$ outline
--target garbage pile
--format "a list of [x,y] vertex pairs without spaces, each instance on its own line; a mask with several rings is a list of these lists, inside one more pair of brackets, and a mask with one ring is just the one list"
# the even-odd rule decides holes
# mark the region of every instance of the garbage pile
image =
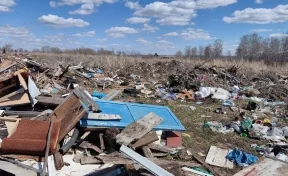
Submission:
[[[287,110],[287,92],[286,77],[278,75],[260,75],[250,78],[237,74],[237,68],[221,69],[215,66],[207,68],[200,66],[189,68],[179,61],[159,62],[153,64],[141,63],[118,70],[108,71],[102,67],[84,66],[80,63],[76,65],[59,63],[58,68],[51,67],[47,64],[40,63],[30,57],[10,57],[2,56],[0,64],[0,149],[0,174],[29,175],[108,175],[188,175],[192,174],[205,175],[222,175],[213,166],[233,169],[235,163],[238,167],[248,167],[235,175],[255,174],[258,168],[250,168],[254,172],[246,171],[254,163],[261,165],[262,161],[268,163],[272,161],[279,162],[273,169],[277,170],[281,167],[287,167],[288,126],[281,126],[280,120],[288,120]],[[204,105],[208,102],[217,102],[221,104],[214,113],[225,114],[228,110],[239,114],[235,119],[228,122],[209,121],[203,123],[203,128],[209,128],[213,131],[225,134],[236,132],[240,137],[267,141],[267,145],[250,144],[252,148],[265,157],[264,161],[255,156],[237,148],[227,150],[212,145],[204,161],[197,155],[183,147],[182,137],[190,134],[183,133],[185,129],[181,122],[168,107],[128,102],[117,99],[123,94],[129,97],[142,97],[156,100],[156,102],[167,101],[193,102],[198,105]],[[240,101],[250,102],[244,107],[235,105]],[[190,106],[190,110],[196,110],[195,106]]]
[[133,174],[168,175],[182,175],[181,167],[201,167],[201,161],[190,154],[189,162],[184,162],[165,159],[167,155],[177,155],[178,151],[183,150],[181,132],[186,129],[168,107],[112,101],[115,97],[122,93],[122,90],[113,90],[106,94],[96,91],[95,87],[107,88],[117,81],[115,75],[106,76],[100,68],[85,68],[80,65],[74,66],[69,64],[66,68],[60,64],[58,68],[51,68],[30,58],[8,58],[2,57],[0,65],[0,94],[1,131],[0,146],[1,150],[0,157],[0,175],[64,175],[129,175]]

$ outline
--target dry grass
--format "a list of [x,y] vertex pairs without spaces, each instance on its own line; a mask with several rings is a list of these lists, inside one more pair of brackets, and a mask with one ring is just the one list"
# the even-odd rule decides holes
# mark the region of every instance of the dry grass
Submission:
[[[127,66],[136,66],[137,63],[146,62],[144,63],[152,64],[158,62],[168,62],[174,60],[180,61],[187,66],[191,66],[192,67],[199,64],[202,64],[206,61],[202,59],[196,59],[174,58],[169,59],[153,58],[142,58],[141,56],[137,57],[123,56],[110,56],[102,55],[104,56],[92,55],[82,55],[78,54],[74,55],[70,54],[60,54],[34,53],[31,58],[35,59],[41,63],[45,63],[50,66],[57,67],[59,62],[65,65],[69,63],[76,65],[80,63],[85,66],[94,67],[98,67],[103,68],[108,71],[116,70],[123,68]],[[241,73],[249,74],[250,73],[269,72],[273,72],[281,74],[287,74],[287,64],[278,65],[280,64],[276,63],[273,65],[267,65],[261,61],[248,61],[232,59],[215,59],[203,64],[206,66],[210,66],[215,65],[219,67],[228,68],[235,66],[241,67],[240,70]]]

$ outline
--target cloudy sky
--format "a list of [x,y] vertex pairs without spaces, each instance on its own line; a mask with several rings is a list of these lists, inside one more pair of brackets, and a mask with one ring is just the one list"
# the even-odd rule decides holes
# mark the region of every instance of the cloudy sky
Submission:
[[135,1],[123,0],[57,0],[53,1],[41,0],[0,0],[0,46],[10,42],[16,48],[22,48],[27,49],[40,48],[45,45],[62,48],[89,47],[94,49],[101,48],[129,51],[133,50],[144,53],[174,54],[178,49],[184,50],[185,46],[193,46],[206,45],[213,42],[216,39],[223,39],[225,53],[229,50],[233,53],[239,41],[240,37],[248,33],[257,32],[264,37],[275,36],[279,36],[288,31],[288,4],[287,0],[175,0],[171,1],[165,0],[160,1],[144,0]]

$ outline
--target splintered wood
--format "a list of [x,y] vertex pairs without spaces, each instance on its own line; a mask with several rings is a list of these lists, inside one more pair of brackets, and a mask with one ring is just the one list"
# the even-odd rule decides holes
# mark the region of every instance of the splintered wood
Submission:
[[139,139],[145,135],[149,132],[155,127],[160,124],[163,120],[163,119],[153,113],[150,113],[148,114],[142,118],[127,126],[121,133],[116,136],[116,142],[119,144],[128,146],[126,145],[128,145],[132,142]]

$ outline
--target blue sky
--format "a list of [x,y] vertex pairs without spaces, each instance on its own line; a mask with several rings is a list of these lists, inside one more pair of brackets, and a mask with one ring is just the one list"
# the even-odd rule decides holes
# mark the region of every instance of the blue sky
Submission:
[[288,4],[287,0],[173,0],[164,0],[160,1],[144,0],[135,1],[123,0],[57,0],[53,1],[39,0],[0,0],[0,46],[8,43],[12,44],[15,48],[22,48],[27,49],[40,48],[45,45],[53,47],[65,48],[88,47],[95,49],[100,48],[129,51],[139,51],[143,53],[175,54],[177,50],[184,50],[185,46],[193,46],[206,45],[213,42],[216,38],[224,40],[224,55],[229,49],[233,54],[241,36],[249,33],[256,32],[265,37],[280,36],[288,31]]

